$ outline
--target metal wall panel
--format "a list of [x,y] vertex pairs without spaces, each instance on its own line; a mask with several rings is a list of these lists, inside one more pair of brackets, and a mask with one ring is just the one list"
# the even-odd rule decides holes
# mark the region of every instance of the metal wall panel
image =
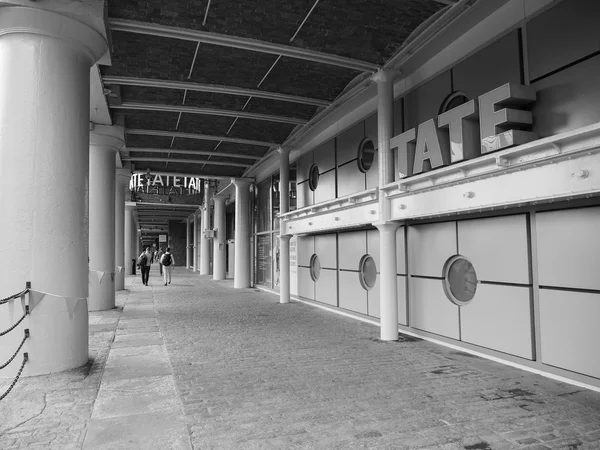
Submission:
[[337,138],[337,162],[338,166],[352,160],[357,158],[359,145],[365,135],[364,132],[364,121],[361,121],[341,133]]
[[468,258],[473,265],[477,275],[478,280],[526,284],[530,284],[527,228],[526,215],[520,215],[461,221],[458,222],[458,242],[459,254]]
[[405,227],[399,227],[396,233],[396,247],[397,269],[397,274],[406,274],[406,254],[405,231]]
[[364,314],[367,314],[367,292],[361,285],[359,279],[358,272],[352,272],[340,271],[339,274],[339,307]]
[[333,306],[337,306],[337,271],[335,270],[322,269],[319,278],[315,284],[316,296],[316,300]]
[[314,161],[314,152],[310,151],[298,158],[297,163],[297,173],[296,175],[297,179],[296,181],[298,184],[304,181],[308,180],[308,172]]
[[297,208],[299,209],[303,207],[313,205],[314,203],[314,193],[309,187],[309,183],[306,181],[296,185],[297,199]]
[[406,95],[405,100],[405,114],[406,130],[418,127],[418,125],[430,119],[437,118],[440,108],[445,98],[449,96],[451,92],[451,75],[449,70],[448,70]]
[[322,268],[333,269],[337,269],[337,243],[336,234],[328,234],[324,235],[316,235],[314,238],[314,243],[315,253],[318,255],[320,262]]
[[598,26],[600,19],[600,3],[596,0],[566,0],[527,23],[527,41],[530,78],[535,79],[580,59],[600,49],[600,33]]
[[366,173],[366,189],[378,187],[379,183],[378,172],[378,139],[377,118],[377,114],[373,114],[365,120],[365,136],[371,139],[374,145],[375,149],[374,160],[372,165],[370,169]]
[[338,233],[338,238],[339,268],[342,269],[358,271],[360,260],[365,253],[366,255],[366,231],[358,231],[354,232]]
[[297,264],[300,266],[309,266],[311,256],[315,253],[314,238],[313,236],[297,236]]
[[375,230],[367,230],[367,253],[372,256],[376,264],[377,272],[380,272],[380,239],[379,232],[376,228]]
[[336,165],[335,160],[335,139],[331,139],[314,150],[314,162],[319,168],[319,172],[325,172],[335,168]]
[[371,290],[367,291],[367,296],[368,310],[367,314],[370,316],[380,318],[380,280],[378,274],[375,286]]
[[600,360],[598,346],[600,342],[600,328],[597,323],[600,316],[600,295],[596,294],[540,289],[541,349],[543,363],[588,375],[593,377],[600,378]]
[[370,169],[365,173],[366,179],[366,189],[375,188],[379,186],[378,161],[378,151],[375,151],[373,163]]
[[531,314],[531,288],[501,285],[479,284],[474,298],[469,304],[460,307],[461,337],[463,341],[517,356],[529,359],[533,358],[532,341]]
[[590,59],[556,73],[533,84],[537,92],[537,99],[533,106],[533,131],[537,133],[539,137],[546,137],[596,123],[600,121],[600,110],[598,106],[600,102],[600,55]]
[[399,99],[394,100],[393,107],[393,136],[400,134],[404,131],[403,110],[402,104],[403,100],[402,98],[397,98]]
[[506,36],[493,43],[460,63],[453,68],[453,90],[464,92],[468,98],[477,100],[479,96],[507,83],[521,83],[521,66],[518,31],[516,30]]
[[537,231],[539,284],[543,286],[554,286],[600,290],[600,278],[599,274],[600,260],[600,207],[593,207],[540,213],[536,214],[536,227]]
[[455,339],[459,339],[459,326],[458,307],[449,301],[446,297],[443,289],[441,280],[414,278],[410,278],[410,299],[409,297],[410,324],[412,327]]
[[456,222],[444,222],[432,224],[413,226],[409,227],[408,232],[408,245],[410,274],[415,275],[441,277],[445,262],[452,256],[456,254],[457,247],[456,240]]
[[315,290],[315,284],[311,278],[310,275],[309,269],[305,267],[298,267],[298,296],[312,300],[316,299],[314,294]]
[[334,168],[328,172],[320,174],[317,188],[314,192],[314,203],[317,204],[329,200],[335,199],[336,183],[336,172]]
[[337,187],[338,197],[342,197],[354,193],[364,191],[366,185],[365,178],[365,174],[359,170],[356,160],[337,168]]
[[397,276],[398,302],[398,320],[399,324],[408,325],[407,316],[407,301],[406,290],[407,276]]

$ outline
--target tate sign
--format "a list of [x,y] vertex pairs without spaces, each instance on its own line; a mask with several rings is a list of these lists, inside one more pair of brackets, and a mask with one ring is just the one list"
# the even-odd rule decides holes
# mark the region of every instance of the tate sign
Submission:
[[140,173],[141,174],[133,174],[130,180],[130,190],[135,191],[142,191],[147,193],[166,194],[197,194],[201,192],[202,181],[200,178],[192,177],[186,177],[166,175],[148,175]]
[[537,134],[525,130],[532,125],[532,112],[520,108],[536,101],[536,93],[534,88],[517,84],[508,83],[478,97],[478,101],[471,100],[438,116],[437,121],[431,119],[390,139],[390,147],[397,150],[397,170],[399,178],[403,178],[467,159],[471,159],[481,155],[512,146],[526,143],[537,139]]

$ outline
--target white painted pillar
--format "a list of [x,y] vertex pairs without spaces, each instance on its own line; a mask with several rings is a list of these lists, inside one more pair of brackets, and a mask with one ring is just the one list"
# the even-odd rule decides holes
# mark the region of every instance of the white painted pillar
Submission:
[[234,288],[247,288],[251,286],[250,267],[250,225],[249,188],[252,183],[251,180],[239,178],[231,180],[235,187],[236,196],[235,205],[235,256],[234,279]]
[[90,160],[89,164],[90,172],[89,181],[90,185],[89,194],[90,201],[89,210],[89,291],[88,310],[97,311],[111,309],[115,307],[115,186],[115,154],[124,144],[123,127],[96,125],[90,133]]
[[130,202],[126,202],[125,207],[124,234],[125,233],[124,245],[125,249],[125,267],[124,274],[133,275],[132,266],[132,259],[137,259],[138,254],[135,253],[137,249],[136,241],[137,235],[137,231],[133,215],[135,210],[135,203]]
[[[284,223],[280,219],[280,250],[279,262],[280,264],[280,303],[285,304],[290,302],[290,263],[289,244],[291,236],[284,234]],[[289,149],[281,146],[278,150],[280,154],[280,171],[279,194],[280,203],[279,205],[280,215],[289,212]]]
[[139,255],[140,255],[142,250],[142,245],[141,241],[142,237],[141,236],[141,232],[138,228],[137,230],[137,243],[136,260]]
[[[398,224],[390,222],[389,202],[380,190],[379,195],[379,222],[374,225],[379,229],[380,239],[380,326],[380,340],[391,341],[398,341],[398,321],[396,249],[396,232]],[[378,163],[379,187],[394,181],[393,155],[389,143],[393,133],[393,81],[395,77],[395,72],[385,70],[381,70],[373,77],[377,84],[378,92]]]
[[226,223],[225,202],[229,197],[226,195],[213,195],[214,207],[214,228],[216,231],[216,235],[213,241],[213,280],[224,280],[226,277]]
[[115,291],[125,290],[125,277],[127,260],[125,258],[125,210],[126,194],[128,190],[131,173],[126,169],[117,169],[116,173],[115,194],[115,284]]
[[190,240],[191,242],[190,236],[191,232],[190,231],[191,226],[190,225],[190,221],[189,216],[186,220],[186,268],[190,269],[190,264],[191,260],[190,255],[190,247],[191,245]]
[[198,219],[198,211],[194,212],[193,233],[193,272],[197,272],[199,268],[198,267],[198,246],[199,242],[198,237],[199,226]]
[[210,275],[210,240],[206,236],[206,231],[210,229],[210,208],[211,190],[209,182],[205,182],[204,203],[202,210],[202,219],[200,253],[200,275]]
[[[24,336],[24,328],[30,329],[30,335],[15,360],[0,372],[0,377],[13,378],[21,365],[23,352],[29,352],[29,361],[25,364],[22,376],[30,376],[56,372],[80,366],[88,362],[88,312],[87,307],[88,285],[88,196],[90,68],[107,49],[106,40],[96,31],[84,23],[50,11],[36,9],[32,2],[28,7],[1,6],[0,13],[0,229],[4,238],[2,254],[9,259],[0,272],[0,299],[22,291],[29,280],[32,290],[46,294],[31,293],[32,312],[15,330],[0,338],[0,360],[3,364],[13,355]],[[0,330],[6,330],[23,315],[21,300],[1,306]]]

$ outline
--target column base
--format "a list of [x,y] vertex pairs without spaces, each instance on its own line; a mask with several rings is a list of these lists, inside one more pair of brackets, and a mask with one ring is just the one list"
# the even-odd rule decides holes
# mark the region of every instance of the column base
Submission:
[[115,282],[111,277],[111,273],[107,272],[100,282],[97,273],[94,271],[90,271],[89,280],[89,287],[88,310],[91,311],[100,311],[112,309],[115,307]]

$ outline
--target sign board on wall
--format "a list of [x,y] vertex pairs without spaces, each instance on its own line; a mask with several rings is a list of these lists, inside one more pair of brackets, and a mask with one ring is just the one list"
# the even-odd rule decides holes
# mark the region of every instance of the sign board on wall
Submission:
[[161,194],[177,194],[181,195],[186,194],[197,194],[201,192],[202,180],[196,177],[190,177],[166,175],[147,175],[142,173],[132,174],[129,186],[130,190]]
[[159,242],[165,242],[166,244],[167,240],[167,235],[161,235],[163,234],[159,235]]

